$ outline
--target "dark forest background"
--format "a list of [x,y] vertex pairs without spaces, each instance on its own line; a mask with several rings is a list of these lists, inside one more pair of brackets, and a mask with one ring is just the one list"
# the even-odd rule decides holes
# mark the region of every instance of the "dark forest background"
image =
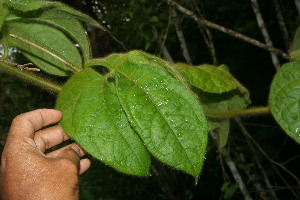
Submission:
[[[162,165],[153,161],[152,177],[139,178],[122,174],[92,158],[92,168],[80,177],[81,199],[88,200],[141,199],[145,200],[164,199],[178,200],[209,199],[300,199],[300,169],[300,146],[285,134],[270,115],[258,116],[231,120],[230,134],[228,143],[222,150],[218,149],[217,144],[210,138],[205,163],[197,185],[191,176]],[[174,62],[186,62],[193,65],[207,64],[218,65],[223,64],[227,65],[231,73],[249,90],[252,106],[266,106],[268,102],[268,95],[271,82],[279,66],[289,61],[279,55],[275,55],[277,62],[271,59],[270,51],[258,47],[215,29],[208,28],[205,24],[197,22],[187,13],[182,12],[175,6],[170,6],[167,0],[105,0],[101,1],[75,0],[63,2],[91,16],[110,31],[104,31],[85,25],[91,42],[94,57],[102,57],[115,52],[124,52],[134,49],[140,49]],[[266,43],[266,38],[262,33],[264,27],[260,23],[258,14],[254,12],[255,8],[259,8],[266,30],[274,47],[288,53],[296,30],[300,21],[300,6],[299,0],[232,0],[228,1],[216,0],[177,0],[176,2],[199,17],[257,40]],[[54,108],[56,96],[24,82],[0,71],[0,146],[3,148],[11,120],[18,114],[39,108]],[[234,177],[234,173],[238,173],[241,177],[247,191],[251,195],[245,196],[239,187],[239,183]],[[11,57],[18,61],[26,59],[16,52],[12,52]],[[238,171],[234,172],[229,168],[228,164],[234,165]],[[55,80],[63,84],[66,80],[62,78]]]

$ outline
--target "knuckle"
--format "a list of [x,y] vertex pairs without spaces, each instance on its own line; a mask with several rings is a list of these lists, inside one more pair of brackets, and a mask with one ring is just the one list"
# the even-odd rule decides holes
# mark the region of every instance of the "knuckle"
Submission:
[[73,172],[77,172],[78,170],[78,166],[76,166],[74,162],[73,163],[70,159],[64,158],[60,158],[58,164],[59,162],[59,167],[62,169]]

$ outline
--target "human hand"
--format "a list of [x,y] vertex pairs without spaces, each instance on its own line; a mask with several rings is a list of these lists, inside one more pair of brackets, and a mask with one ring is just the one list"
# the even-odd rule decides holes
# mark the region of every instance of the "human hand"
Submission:
[[78,176],[87,170],[90,166],[90,161],[86,159],[79,160],[85,153],[83,149],[75,143],[71,144],[67,146],[44,155],[45,150],[57,145],[70,138],[63,131],[61,126],[57,125],[41,130],[40,129],[45,126],[56,123],[61,119],[62,115],[60,111],[49,109],[40,109],[34,111],[22,114],[18,116],[13,120],[4,150],[2,154],[1,165],[1,181],[2,189],[1,194],[5,200],[63,200],[79,200]]

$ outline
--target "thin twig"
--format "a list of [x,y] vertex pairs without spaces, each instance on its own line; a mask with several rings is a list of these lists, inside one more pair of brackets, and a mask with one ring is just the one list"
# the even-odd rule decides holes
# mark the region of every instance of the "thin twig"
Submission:
[[251,44],[261,48],[277,54],[288,60],[290,60],[291,59],[289,55],[283,51],[279,49],[273,47],[263,43],[259,41],[249,37],[241,34],[232,30],[219,25],[199,17],[191,11],[175,2],[172,0],[162,0],[164,1],[175,7],[178,10],[191,18],[198,23],[200,23],[208,27],[222,32]]
[[[160,51],[159,55],[160,57],[162,53],[163,56],[168,62],[173,63],[174,63],[174,61],[169,51],[162,40],[158,37],[157,38],[157,43],[160,47]],[[154,26],[152,26],[152,31],[154,35],[158,35],[158,33],[156,32],[158,32],[156,27]]]
[[257,166],[261,173],[266,186],[266,188],[268,191],[268,193],[273,200],[278,200],[278,198],[275,193],[272,189],[272,185],[271,184],[264,168],[261,162],[256,153],[256,149],[255,148],[249,139],[248,135],[250,135],[247,130],[244,126],[239,117],[238,117],[235,119],[238,124],[239,125],[241,130],[243,134],[246,139],[246,140],[251,152],[252,152],[253,158],[255,161],[257,165]]
[[[251,6],[254,12],[257,22],[262,34],[266,44],[272,47],[273,47],[273,44],[268,32],[264,21],[261,13],[260,10],[257,0],[251,0]],[[276,54],[272,52],[270,52],[271,58],[272,61],[274,66],[277,71],[280,69],[280,63],[278,58]]]
[[[214,43],[212,34],[211,33],[210,29],[205,26],[204,27],[201,23],[197,23],[199,29],[203,37],[204,41],[207,46],[209,52],[212,58],[212,59],[214,66],[217,66],[219,63],[216,55],[216,51]],[[192,0],[193,6],[197,12],[198,15],[202,18],[204,18],[204,15],[200,10],[198,6],[194,0]]]
[[172,21],[174,25],[176,32],[180,45],[182,52],[182,54],[185,59],[187,63],[187,64],[192,65],[191,57],[190,56],[187,45],[185,37],[181,27],[181,23],[177,14],[176,10],[173,9],[172,12]]
[[[263,200],[267,200],[269,199],[267,195],[267,193],[265,189],[259,180],[256,173],[253,173],[253,171],[251,167],[245,167],[245,169],[244,169],[246,173],[249,178],[249,179],[253,184],[261,199]],[[242,163],[247,164],[244,156],[240,151],[236,156],[240,161]]]
[[297,9],[299,15],[300,17],[300,1],[298,0],[294,0],[295,5]]
[[270,158],[269,156],[262,148],[254,139],[248,132],[247,130],[242,123],[239,117],[235,118],[235,119],[243,133],[244,133],[256,147],[266,158],[268,161],[276,165],[282,169],[292,177],[294,178],[294,179],[300,187],[300,180],[290,171],[286,168],[286,167]]
[[14,67],[16,67],[22,71],[22,70],[33,71],[40,71],[40,69],[39,68],[35,68],[27,67],[28,66],[34,65],[32,63],[28,63],[21,65],[18,64],[4,59],[0,58],[0,61]]
[[274,0],[273,3],[274,1],[274,6],[276,14],[276,15],[280,30],[282,34],[285,45],[287,50],[289,50],[290,46],[290,42],[289,35],[287,29],[282,12],[279,0]]
[[[221,154],[224,158],[226,163],[232,174],[235,180],[239,185],[239,187],[243,195],[245,200],[252,200],[252,197],[251,197],[247,188],[238,170],[236,165],[232,159],[229,153],[226,148],[219,149],[219,150]],[[212,138],[216,141],[217,139],[217,134],[213,131],[211,131],[210,134]]]
[[[162,41],[158,36],[158,43],[160,47],[160,51],[159,55],[160,57],[162,53],[163,54],[165,58],[169,58],[167,60],[172,63],[174,62],[168,50],[165,45],[169,31],[170,26],[171,22],[171,16],[172,16],[171,12],[172,12],[170,7],[168,22],[165,33]],[[156,27],[154,26],[153,26],[155,29],[157,33]]]

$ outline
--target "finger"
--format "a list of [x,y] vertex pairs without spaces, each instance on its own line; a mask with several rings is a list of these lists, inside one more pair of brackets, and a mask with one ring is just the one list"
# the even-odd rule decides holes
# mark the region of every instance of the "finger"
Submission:
[[34,132],[40,129],[45,126],[58,122],[61,118],[63,114],[59,111],[52,109],[39,109],[33,111],[22,114],[18,116],[13,120],[10,131],[9,137],[28,137],[33,138]]
[[79,175],[83,174],[83,173],[89,169],[91,165],[91,161],[89,159],[85,158],[85,159],[80,160],[79,171]]
[[41,130],[35,133],[34,138],[35,143],[37,148],[42,152],[45,152],[45,150],[57,145],[71,138],[65,133],[60,125],[57,125],[55,126]]
[[64,147],[54,151],[47,154],[45,155],[48,157],[58,157],[59,154],[66,149],[69,149],[74,147],[74,148],[78,149],[78,155],[81,157],[85,155],[86,153],[84,149],[77,144],[75,143],[73,143]]
[[68,148],[63,149],[58,155],[57,153],[57,158],[61,158],[70,160],[70,161],[78,167],[79,167],[80,161],[80,149],[74,145],[75,146],[72,146]]

